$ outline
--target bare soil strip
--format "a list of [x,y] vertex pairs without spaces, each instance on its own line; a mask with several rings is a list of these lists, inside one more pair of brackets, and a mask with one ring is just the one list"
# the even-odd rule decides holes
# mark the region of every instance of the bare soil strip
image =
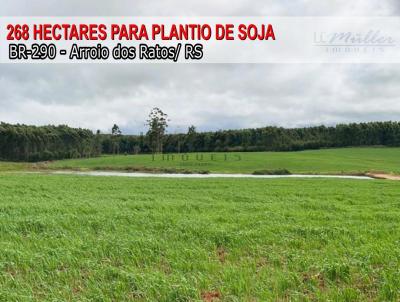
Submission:
[[400,181],[400,175],[396,175],[380,173],[368,173],[367,176],[378,179],[382,179],[393,180]]

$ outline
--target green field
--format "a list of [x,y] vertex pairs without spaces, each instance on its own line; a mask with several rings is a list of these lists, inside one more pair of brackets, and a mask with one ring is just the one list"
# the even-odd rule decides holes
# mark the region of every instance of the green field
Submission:
[[346,148],[298,152],[228,153],[212,153],[175,155],[175,159],[148,155],[124,155],[75,160],[66,160],[34,164],[0,162],[0,264],[0,301],[292,301],[400,301],[400,187],[398,182],[386,180],[292,179],[182,179],[99,177],[23,173],[46,169],[167,171],[208,171],[212,173],[251,173],[255,171],[286,169],[293,173],[316,174],[360,174],[372,171],[400,174],[400,148]]
[[28,163],[20,163],[8,162],[4,162],[0,161],[0,171],[22,171],[31,170],[32,168],[32,164]]
[[400,188],[398,182],[377,180],[281,179],[277,180],[249,179],[131,179],[127,178],[22,174],[0,174],[0,260],[0,301],[272,301],[399,301],[400,295]]
[[131,155],[109,156],[87,159],[57,161],[49,164],[50,168],[96,169],[101,170],[117,170],[167,168],[192,171],[208,171],[212,173],[252,173],[259,170],[267,170],[286,169],[293,173],[305,174],[309,173],[330,174],[355,174],[373,171],[400,174],[400,148],[343,148],[341,149],[330,149],[295,152],[268,152],[246,153],[207,153],[195,154],[187,154],[188,158],[182,154],[175,154],[173,160],[171,154],[168,161],[166,156],[157,155],[154,159],[151,155]]

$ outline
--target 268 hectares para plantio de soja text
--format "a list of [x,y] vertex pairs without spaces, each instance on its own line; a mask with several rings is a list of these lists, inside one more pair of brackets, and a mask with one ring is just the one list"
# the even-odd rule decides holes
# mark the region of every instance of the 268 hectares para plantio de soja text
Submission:
[[[240,40],[275,40],[275,34],[272,24],[239,24],[237,27],[233,24],[215,24],[215,28],[208,24],[172,24],[168,26],[161,24],[154,24],[150,25],[142,24],[112,24],[108,26],[105,24],[34,24],[30,26],[27,24],[7,24],[7,41],[17,40],[52,41],[58,41],[62,40],[67,41],[85,41],[125,40],[146,41],[159,39],[165,41],[173,40],[180,41],[195,41],[215,39],[216,40],[235,40],[236,38]],[[237,28],[237,34],[234,33]]]

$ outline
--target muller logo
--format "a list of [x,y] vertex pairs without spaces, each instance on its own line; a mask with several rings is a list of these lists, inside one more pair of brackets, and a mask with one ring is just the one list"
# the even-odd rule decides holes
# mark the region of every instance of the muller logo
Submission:
[[343,48],[341,47],[350,48],[359,48],[363,47],[367,48],[371,47],[374,48],[395,47],[396,45],[395,40],[390,36],[382,34],[380,30],[369,30],[368,32],[364,33],[348,31],[346,32],[314,32],[314,46],[319,46],[337,48]]

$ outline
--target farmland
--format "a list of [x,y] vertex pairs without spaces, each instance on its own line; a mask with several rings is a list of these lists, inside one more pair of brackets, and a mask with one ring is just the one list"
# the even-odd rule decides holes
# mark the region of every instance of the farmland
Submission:
[[293,173],[306,174],[358,174],[373,171],[400,174],[400,148],[343,148],[341,149],[329,149],[295,152],[266,152],[244,153],[196,153],[168,155],[156,155],[153,159],[152,155],[127,155],[103,156],[98,158],[56,161],[49,164],[48,167],[54,169],[77,169],[100,170],[129,170],[160,169],[174,169],[190,171],[207,171],[211,173],[252,173],[259,170],[271,170],[286,169]]
[[162,159],[162,155],[123,155],[39,163],[20,163],[0,162],[0,262],[0,301],[11,301],[230,301],[398,301],[400,297],[400,187],[397,181],[381,180],[298,179],[183,179],[96,177],[72,175],[49,175],[45,173],[26,173],[49,169],[108,170],[172,169],[191,171],[207,170],[212,173],[250,173],[261,170],[289,169],[292,173],[317,174],[357,174],[373,171],[400,174],[400,148],[348,148],[297,152],[231,153],[181,154]]
[[22,171],[32,170],[34,166],[30,163],[25,163],[19,162],[21,163],[11,162],[6,162],[0,161],[0,172],[20,171]]
[[263,180],[259,179],[217,179],[209,180],[141,179],[9,173],[0,175],[1,198],[0,207],[1,249],[0,300],[11,301],[53,300],[106,301],[269,301],[273,300],[394,301],[399,299],[400,277],[399,273],[400,247],[400,188],[397,182],[376,180],[360,181],[356,180],[302,179]]

